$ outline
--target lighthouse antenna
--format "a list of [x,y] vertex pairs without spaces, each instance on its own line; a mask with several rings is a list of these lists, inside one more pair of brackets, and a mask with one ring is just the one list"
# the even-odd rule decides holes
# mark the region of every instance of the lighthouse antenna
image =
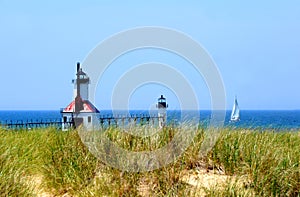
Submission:
[[80,80],[79,75],[80,68],[80,64],[78,61],[77,66],[77,74],[76,72],[77,78],[76,82],[77,88],[77,96],[75,97],[79,97],[78,96],[80,97],[80,81],[79,78]]
[[80,68],[80,62],[77,62],[77,74],[79,72]]
[[76,72],[77,77],[76,82],[77,90],[77,94],[75,98],[75,113],[79,113],[80,111],[84,109],[83,104],[82,97],[81,99],[80,92],[80,76],[79,78],[80,72],[80,64],[78,61],[77,66],[77,74]]

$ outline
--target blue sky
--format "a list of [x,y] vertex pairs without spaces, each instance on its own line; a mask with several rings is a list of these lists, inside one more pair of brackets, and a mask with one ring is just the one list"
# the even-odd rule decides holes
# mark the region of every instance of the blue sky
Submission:
[[[193,1],[136,1],[98,1],[94,0],[80,1],[44,1],[30,0],[26,1],[0,0],[0,27],[1,87],[0,110],[35,109],[58,109],[67,105],[72,98],[72,86],[71,81],[74,77],[76,61],[82,62],[91,50],[98,44],[109,36],[124,30],[141,26],[158,26],[176,29],[190,36],[204,47],[214,60],[221,73],[226,91],[227,105],[228,110],[232,107],[234,95],[237,95],[241,109],[300,109],[300,93],[299,89],[300,79],[300,2],[295,0],[279,1]],[[156,91],[165,91],[170,103],[177,109],[176,99],[172,92],[154,84],[153,88],[146,86],[142,88],[133,95],[130,106],[138,108],[145,108],[149,107],[148,103],[161,93]],[[110,108],[109,89],[104,88],[112,83],[113,72],[107,73],[106,78],[98,87],[97,92],[96,104],[100,110]],[[203,108],[209,108],[209,93],[203,82],[198,85],[203,88],[203,92],[198,92]],[[149,61],[153,58],[160,60],[160,55],[156,50],[140,62]],[[164,60],[170,64],[176,64],[177,58],[166,55]],[[186,77],[191,78],[195,77],[191,70],[186,70]],[[140,54],[138,51],[133,60]],[[126,57],[122,64],[127,62]]]

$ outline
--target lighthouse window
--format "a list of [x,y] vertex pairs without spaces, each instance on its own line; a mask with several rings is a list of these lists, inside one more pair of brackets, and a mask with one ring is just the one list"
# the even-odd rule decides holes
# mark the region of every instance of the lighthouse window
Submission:
[[91,121],[91,116],[88,116],[88,123],[92,122]]

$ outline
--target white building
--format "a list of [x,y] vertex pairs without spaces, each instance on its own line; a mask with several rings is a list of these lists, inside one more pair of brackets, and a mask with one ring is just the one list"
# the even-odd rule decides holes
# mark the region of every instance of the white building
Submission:
[[166,108],[167,110],[168,106],[166,102],[166,98],[162,97],[164,96],[162,94],[160,98],[158,98],[158,102],[157,106],[158,110],[158,119],[159,127],[162,128],[166,125],[167,117],[167,113]]
[[[100,111],[89,101],[89,86],[90,80],[86,73],[84,73],[80,67],[80,63],[77,63],[77,69],[76,78],[72,81],[74,85],[74,90],[73,101],[65,108],[61,110],[62,118],[62,130],[68,130],[72,126],[78,127],[81,126],[86,130],[90,130],[95,129],[99,127],[99,115]],[[71,125],[72,121],[75,125]]]

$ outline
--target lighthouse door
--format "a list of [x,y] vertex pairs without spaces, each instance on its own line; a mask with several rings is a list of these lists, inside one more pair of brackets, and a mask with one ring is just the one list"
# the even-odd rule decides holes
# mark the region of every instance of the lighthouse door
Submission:
[[76,128],[80,126],[83,122],[83,118],[74,118],[75,126]]

